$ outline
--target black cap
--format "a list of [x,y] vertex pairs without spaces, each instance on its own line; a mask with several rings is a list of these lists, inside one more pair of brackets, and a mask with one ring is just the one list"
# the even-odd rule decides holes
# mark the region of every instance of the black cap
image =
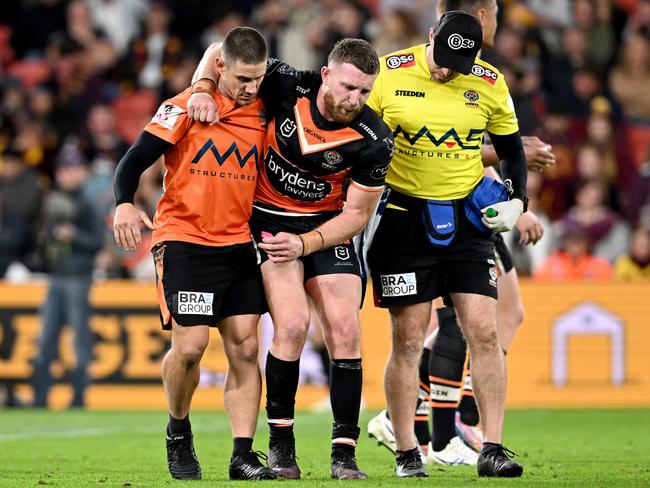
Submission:
[[451,11],[444,14],[437,23],[434,32],[434,44],[433,55],[436,65],[467,75],[470,73],[476,57],[482,46],[482,31],[480,23],[473,15],[460,11]]

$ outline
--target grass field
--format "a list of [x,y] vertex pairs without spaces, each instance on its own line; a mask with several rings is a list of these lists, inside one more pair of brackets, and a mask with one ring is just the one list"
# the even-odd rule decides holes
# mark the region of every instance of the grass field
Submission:
[[[518,480],[478,479],[473,468],[446,468],[429,465],[430,479],[398,480],[392,475],[393,457],[386,449],[378,447],[365,433],[365,425],[374,412],[365,412],[362,417],[363,432],[358,451],[359,465],[370,474],[366,486],[394,487],[434,485],[438,487],[477,485],[503,486],[650,486],[650,410],[513,410],[507,415],[506,445],[520,454],[518,460],[525,465],[524,477]],[[172,481],[166,467],[163,430],[166,422],[165,412],[101,412],[79,411],[53,412],[34,410],[1,410],[0,415],[0,487],[50,486],[55,487],[120,487],[124,488],[170,486],[188,486],[188,482]],[[261,482],[266,485],[293,484],[306,487],[336,486],[344,482],[329,480],[330,415],[301,413],[296,418],[298,454],[304,481]],[[228,482],[227,468],[231,447],[228,425],[224,413],[196,412],[191,415],[197,453],[202,464],[204,480],[195,486],[241,486],[243,482]],[[266,451],[266,428],[262,418],[255,448]]]

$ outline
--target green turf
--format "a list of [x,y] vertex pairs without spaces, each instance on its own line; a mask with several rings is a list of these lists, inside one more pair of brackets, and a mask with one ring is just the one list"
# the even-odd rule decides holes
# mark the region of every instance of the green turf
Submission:
[[[0,415],[0,487],[61,486],[79,487],[242,486],[244,482],[227,482],[227,465],[231,448],[228,425],[223,413],[194,412],[192,418],[197,453],[202,463],[204,480],[193,484],[171,481],[166,467],[163,431],[167,416],[161,412],[87,412],[83,411],[51,412],[35,410],[1,410]],[[366,486],[397,487],[417,485],[443,487],[474,485],[565,486],[650,486],[650,410],[518,410],[507,413],[506,446],[518,452],[525,469],[524,477],[518,480],[478,479],[473,468],[447,468],[429,466],[430,479],[398,480],[392,475],[393,458],[386,449],[378,447],[363,432],[358,452],[359,465],[371,476]],[[303,482],[263,482],[264,485],[337,486],[342,482],[330,480],[328,471],[330,426],[329,414],[302,414],[296,418],[298,455],[303,474]],[[255,447],[266,451],[266,427],[260,422],[260,432]],[[367,411],[361,418],[364,427],[373,413]]]

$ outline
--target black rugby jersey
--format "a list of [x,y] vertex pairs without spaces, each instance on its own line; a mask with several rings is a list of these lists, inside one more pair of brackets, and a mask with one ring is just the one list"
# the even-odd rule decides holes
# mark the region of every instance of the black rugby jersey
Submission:
[[364,106],[358,116],[347,125],[328,121],[319,113],[316,104],[316,97],[322,81],[320,73],[311,71],[300,71],[275,59],[271,59],[260,92],[270,118],[266,140],[266,156],[260,171],[255,197],[255,203],[299,213],[315,213],[342,209],[344,188],[348,180],[363,190],[376,191],[382,187],[393,151],[393,138],[390,130],[370,108]]

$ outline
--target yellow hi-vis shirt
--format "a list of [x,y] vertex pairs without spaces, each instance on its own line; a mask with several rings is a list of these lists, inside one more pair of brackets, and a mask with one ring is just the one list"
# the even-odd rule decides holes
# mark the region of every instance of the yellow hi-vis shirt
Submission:
[[508,135],[518,131],[518,125],[510,95],[502,74],[491,65],[477,58],[470,75],[459,75],[445,83],[432,80],[426,57],[427,43],[384,56],[380,59],[381,69],[367,103],[394,132],[395,151],[385,181],[390,187],[409,196],[434,200],[450,200],[465,198],[484,176],[480,149],[485,131],[500,135]]

